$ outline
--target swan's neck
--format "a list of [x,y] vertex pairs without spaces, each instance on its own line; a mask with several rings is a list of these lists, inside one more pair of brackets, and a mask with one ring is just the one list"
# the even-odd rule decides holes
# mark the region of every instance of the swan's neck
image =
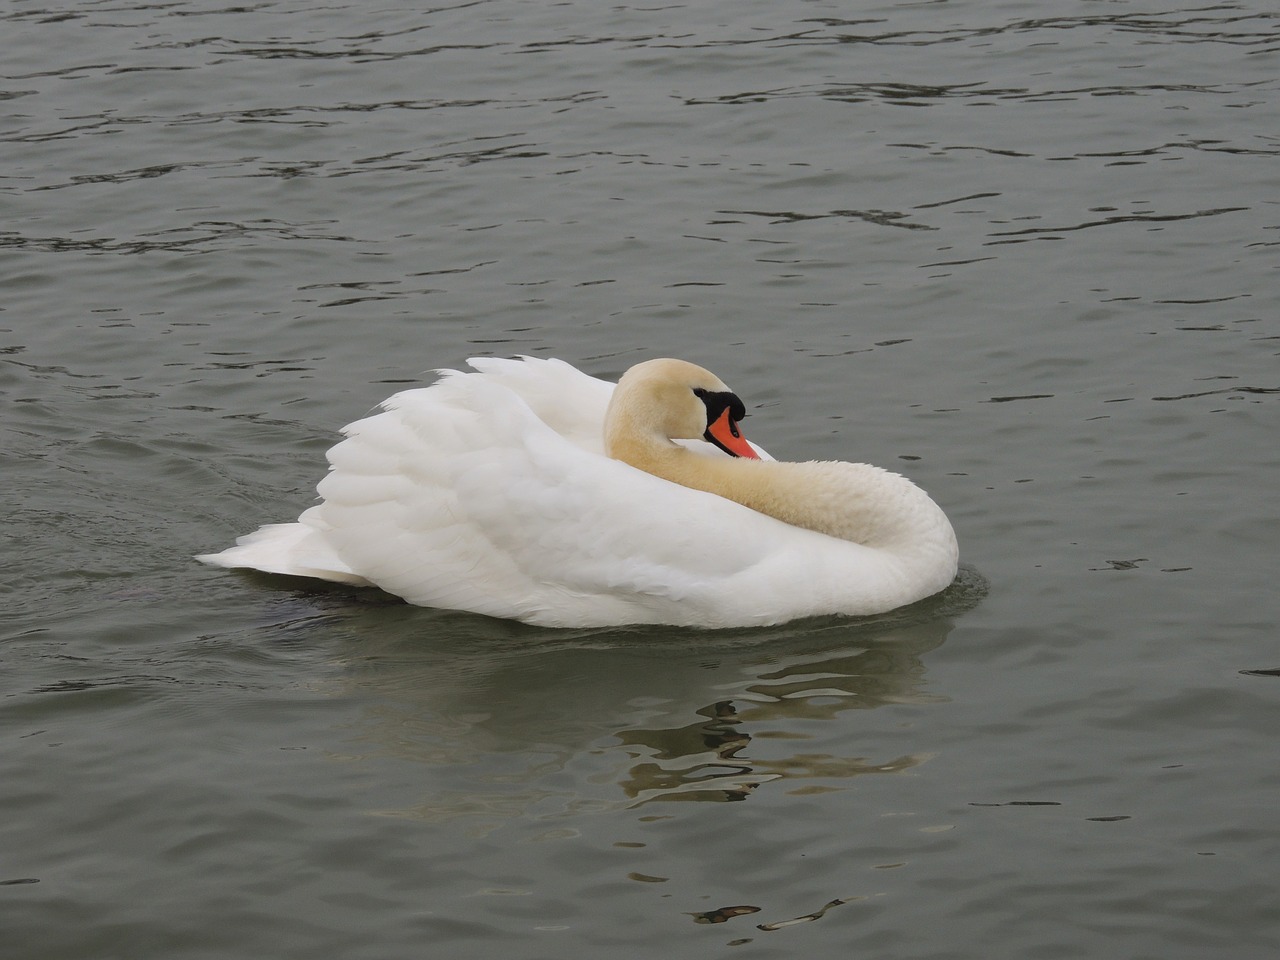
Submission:
[[787,462],[742,460],[703,456],[665,440],[660,443],[621,444],[611,455],[645,471],[684,486],[713,493],[790,524],[887,551],[909,551],[924,538],[935,543],[943,528],[951,538],[950,526],[942,512],[924,492],[903,477],[870,465],[839,462]]

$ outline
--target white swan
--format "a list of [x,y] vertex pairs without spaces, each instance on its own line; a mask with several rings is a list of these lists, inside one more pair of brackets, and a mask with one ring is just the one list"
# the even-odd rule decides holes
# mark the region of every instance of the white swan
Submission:
[[950,585],[957,571],[956,537],[943,511],[912,482],[874,466],[841,462],[778,463],[740,437],[743,402],[710,372],[682,360],[652,360],[630,368],[615,387],[556,359],[471,359],[475,372],[445,371],[434,386],[397,393],[382,404],[382,411],[344,428],[345,439],[329,451],[330,471],[317,487],[322,499],[294,523],[264,526],[221,553],[197,557],[206,563],[379,587],[414,604],[469,611],[546,626],[578,627],[649,623],[710,627],[765,625],[816,614],[866,615],[883,612],[932,595]]

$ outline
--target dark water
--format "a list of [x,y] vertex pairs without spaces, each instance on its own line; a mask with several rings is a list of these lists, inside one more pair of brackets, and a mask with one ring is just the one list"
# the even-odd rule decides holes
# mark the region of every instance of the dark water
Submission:
[[[551,957],[864,955],[924,958],[1267,957],[1280,947],[1275,895],[1280,667],[1277,596],[1280,198],[1280,16],[1266,4],[701,2],[634,6],[497,0],[446,5],[127,3],[7,4],[0,76],[0,460],[6,518],[0,596],[0,937],[14,957]],[[188,558],[306,507],[337,429],[404,384],[477,353],[557,355],[601,376],[661,353],[707,364],[748,400],[754,437],[779,457],[864,459],[907,472],[948,510],[961,537],[964,577],[950,593],[892,617],[720,634],[658,630],[552,633],[391,603],[381,596],[203,569]]]

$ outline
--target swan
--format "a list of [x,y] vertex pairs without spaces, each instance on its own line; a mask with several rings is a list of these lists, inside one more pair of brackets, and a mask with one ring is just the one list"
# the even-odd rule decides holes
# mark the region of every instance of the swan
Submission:
[[381,404],[381,410],[344,428],[345,438],[328,452],[329,472],[316,488],[322,499],[292,523],[265,525],[224,551],[195,558],[208,564],[378,587],[417,605],[466,611],[550,627],[600,627],[642,623],[713,628],[769,625],[818,614],[867,615],[885,612],[943,591],[957,575],[956,535],[942,509],[918,486],[897,474],[859,462],[778,462],[742,436],[743,401],[709,371],[683,360],[655,359],[632,366],[615,385],[587,375],[562,360],[472,358],[469,371],[443,370],[431,386],[401,391]]

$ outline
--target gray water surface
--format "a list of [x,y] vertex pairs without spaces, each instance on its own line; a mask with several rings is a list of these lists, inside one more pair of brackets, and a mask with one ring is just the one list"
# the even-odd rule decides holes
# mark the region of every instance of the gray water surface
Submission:
[[[0,484],[5,511],[0,642],[0,941],[19,958],[592,958],[603,957],[1262,958],[1280,949],[1276,900],[1280,605],[1277,598],[1280,354],[1280,16],[1266,3],[799,2],[335,4],[67,2],[4,5],[0,70]],[[711,367],[748,402],[750,436],[782,459],[860,459],[904,472],[931,492],[958,528],[964,568],[956,587],[914,608],[870,621],[814,620],[758,631],[550,631],[403,605],[381,594],[207,569],[189,559],[308,506],[337,430],[395,391],[475,355],[555,355],[604,377],[652,355],[679,355]]]

